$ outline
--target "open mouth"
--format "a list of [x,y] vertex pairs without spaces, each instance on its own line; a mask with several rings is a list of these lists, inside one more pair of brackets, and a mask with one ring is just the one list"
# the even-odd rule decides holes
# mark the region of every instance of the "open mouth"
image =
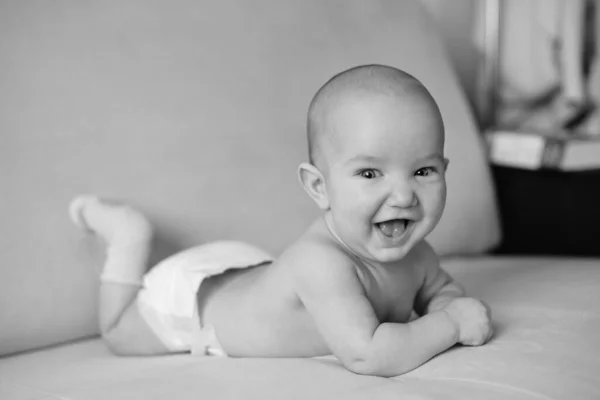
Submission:
[[392,238],[396,238],[401,236],[407,229],[411,221],[407,219],[393,219],[391,220],[383,221],[375,224],[380,231],[387,237]]

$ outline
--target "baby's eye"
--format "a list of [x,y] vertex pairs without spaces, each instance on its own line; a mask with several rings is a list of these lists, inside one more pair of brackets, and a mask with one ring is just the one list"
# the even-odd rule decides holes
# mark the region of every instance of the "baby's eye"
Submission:
[[429,176],[437,172],[437,169],[434,167],[425,167],[417,170],[415,173],[416,176]]
[[362,177],[366,179],[373,179],[381,175],[379,171],[372,169],[366,169],[361,171],[360,170],[359,175]]

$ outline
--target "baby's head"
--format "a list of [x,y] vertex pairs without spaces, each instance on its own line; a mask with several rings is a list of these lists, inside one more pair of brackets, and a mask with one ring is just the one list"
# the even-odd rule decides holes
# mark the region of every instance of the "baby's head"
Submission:
[[367,259],[382,262],[391,262],[403,258],[412,247],[433,230],[442,215],[446,196],[445,170],[448,162],[444,157],[444,129],[441,115],[435,101],[425,87],[414,77],[395,68],[378,65],[369,65],[352,68],[334,76],[317,92],[310,105],[308,116],[309,163],[302,164],[299,169],[300,178],[305,189],[323,211],[333,230],[352,251]]

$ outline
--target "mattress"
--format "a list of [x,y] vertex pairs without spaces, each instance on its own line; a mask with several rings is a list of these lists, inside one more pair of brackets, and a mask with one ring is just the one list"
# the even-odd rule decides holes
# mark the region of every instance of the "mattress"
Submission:
[[391,378],[360,376],[347,371],[332,356],[309,359],[243,359],[208,357],[194,357],[187,355],[123,358],[112,355],[97,338],[0,359],[0,398],[5,400],[94,399],[329,399],[360,399],[600,399],[600,260],[561,258],[518,258],[489,257],[446,260],[443,266],[464,285],[469,293],[491,304],[496,335],[488,344],[480,347],[454,347],[407,374]]

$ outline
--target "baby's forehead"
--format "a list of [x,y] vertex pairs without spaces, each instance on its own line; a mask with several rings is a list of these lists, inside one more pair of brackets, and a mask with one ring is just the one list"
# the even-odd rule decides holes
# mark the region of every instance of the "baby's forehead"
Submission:
[[443,146],[444,138],[443,123],[436,104],[427,92],[419,91],[414,93],[400,92],[364,92],[358,90],[346,94],[335,103],[324,117],[323,128],[319,134],[321,138],[319,145],[323,147],[322,153],[325,159],[337,158],[343,154],[360,154],[361,150],[368,152],[378,149],[384,152],[387,150],[391,151],[398,146],[404,147],[412,143],[418,137],[419,146],[431,150]]
[[397,100],[415,104],[427,104],[426,108],[437,112],[437,105],[423,84],[413,76],[403,71],[390,67],[375,65],[358,67],[345,71],[333,77],[318,91],[310,105],[308,119],[308,134],[310,151],[317,157],[328,157],[331,153],[322,149],[334,147],[340,144],[340,140],[349,140],[335,127],[339,116],[357,111],[368,117],[368,111],[377,100]]
[[436,103],[421,84],[405,90],[381,91],[365,90],[361,88],[349,90],[342,93],[336,98],[331,101],[320,116],[320,126],[319,135],[330,140],[351,140],[344,133],[349,127],[353,128],[359,126],[376,123],[385,125],[389,121],[393,123],[400,118],[407,127],[411,124],[421,124],[425,121],[436,123],[435,121],[442,119]]

